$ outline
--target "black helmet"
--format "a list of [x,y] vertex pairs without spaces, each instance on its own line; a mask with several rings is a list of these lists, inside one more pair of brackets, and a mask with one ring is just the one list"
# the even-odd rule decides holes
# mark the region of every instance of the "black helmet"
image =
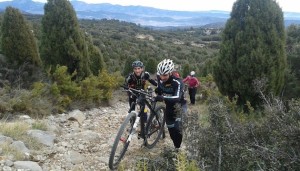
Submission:
[[144,66],[142,62],[140,61],[135,61],[132,63],[132,67],[134,67],[132,68],[139,67],[143,68]]

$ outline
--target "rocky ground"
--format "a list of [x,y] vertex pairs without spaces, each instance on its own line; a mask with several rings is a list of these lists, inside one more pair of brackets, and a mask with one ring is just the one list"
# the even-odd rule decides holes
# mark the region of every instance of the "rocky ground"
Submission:
[[[44,145],[41,150],[35,151],[27,148],[24,143],[6,136],[0,135],[0,144],[7,143],[11,146],[22,152],[27,156],[25,161],[16,161],[13,156],[3,156],[0,148],[0,170],[7,171],[24,170],[41,171],[76,171],[87,170],[104,171],[109,170],[108,165],[108,161],[111,148],[114,138],[121,124],[127,113],[128,105],[126,98],[126,94],[122,92],[114,92],[125,96],[119,96],[110,102],[110,106],[100,107],[85,111],[75,110],[67,113],[49,116],[42,121],[47,124],[48,131],[33,130],[27,131],[28,135],[36,138]],[[142,141],[135,137],[129,148],[124,160],[121,164],[122,170],[130,170],[135,165],[138,159],[143,159],[156,158],[161,155],[161,152],[166,149],[173,149],[173,144],[168,136],[162,140],[152,149],[148,149],[141,146]],[[23,122],[33,124],[35,120],[27,116],[22,116],[18,119]]]

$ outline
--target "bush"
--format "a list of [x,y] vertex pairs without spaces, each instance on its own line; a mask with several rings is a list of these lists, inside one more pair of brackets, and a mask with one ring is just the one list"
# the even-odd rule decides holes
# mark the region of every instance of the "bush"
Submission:
[[46,89],[39,89],[41,88],[39,83],[35,84],[34,84],[32,89],[31,90],[21,89],[11,89],[8,87],[1,89],[0,94],[2,94],[0,97],[1,119],[2,118],[7,114],[12,113],[22,113],[27,114],[33,117],[36,117],[41,118],[45,116],[50,114],[53,108],[51,102],[47,96],[43,96],[46,94],[42,91]]
[[[207,127],[201,127],[196,118],[192,120],[197,122],[190,125],[190,134],[188,134],[187,149],[190,158],[196,160],[199,167],[205,170],[300,170],[300,160],[299,156],[300,152],[300,114],[300,101],[294,100],[289,103],[289,110],[285,110],[283,103],[276,98],[272,98],[267,101],[264,111],[252,111],[254,114],[237,113],[232,106],[233,104],[229,104],[227,99],[223,97],[213,96],[208,99],[209,113],[209,123]],[[264,113],[258,116],[257,113]]]
[[100,81],[98,77],[93,75],[88,77],[82,81],[81,81],[80,85],[81,89],[81,99],[87,101],[96,101],[96,102],[100,100],[101,98],[102,93],[103,95],[103,90],[101,90],[99,89]]
[[121,83],[121,79],[123,81],[124,79],[122,78],[120,73],[109,74],[106,70],[104,70],[99,73],[98,78],[100,82],[99,85],[99,89],[103,90],[102,97],[103,100],[106,101],[107,101],[112,98],[112,91],[116,89]]
[[[69,99],[74,99],[80,95],[81,91],[80,86],[78,86],[76,82],[71,79],[74,78],[76,74],[76,72],[75,72],[71,75],[67,72],[68,68],[65,66],[57,66],[57,67],[53,74],[52,75],[52,81],[54,82],[52,86],[53,86],[52,90],[58,90],[59,94],[62,95],[68,96],[71,98]],[[57,94],[57,92],[53,92],[56,94]]]
[[62,112],[67,109],[72,108],[72,106],[76,106],[76,108],[85,108],[97,105],[103,101],[107,101],[112,98],[112,91],[115,90],[123,79],[120,73],[109,74],[105,69],[101,71],[98,76],[91,75],[83,80],[78,82],[72,81],[72,79],[77,73],[73,73],[71,76],[67,71],[67,67],[63,66],[58,66],[54,73],[52,77],[53,77],[54,82],[51,86],[51,92],[53,96],[57,99],[55,103],[58,107],[58,111]]
[[97,76],[92,75],[79,82],[71,80],[77,73],[69,74],[67,71],[67,67],[63,66],[57,66],[56,70],[50,75],[52,79],[52,84],[50,83],[36,82],[32,85],[30,90],[22,89],[12,89],[9,87],[0,88],[0,106],[1,118],[10,113],[18,114],[19,113],[24,113],[33,117],[41,118],[52,113],[63,112],[72,108],[73,107],[83,109],[93,106],[98,106],[101,102],[106,101],[112,98],[112,93],[124,79],[119,72],[111,74],[104,70]]

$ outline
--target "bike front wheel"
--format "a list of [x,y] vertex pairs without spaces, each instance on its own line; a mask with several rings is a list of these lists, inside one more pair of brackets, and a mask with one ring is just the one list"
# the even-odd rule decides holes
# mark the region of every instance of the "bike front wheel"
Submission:
[[166,110],[164,106],[157,106],[154,111],[156,112],[151,114],[147,122],[146,128],[145,131],[146,138],[145,141],[145,146],[150,149],[154,147],[159,140],[164,130],[165,120],[165,110]]
[[118,165],[124,156],[131,141],[131,140],[133,133],[133,126],[135,122],[137,115],[135,112],[130,112],[124,121],[119,129],[119,130],[113,144],[110,155],[109,162],[109,168],[113,170],[117,168],[119,166]]

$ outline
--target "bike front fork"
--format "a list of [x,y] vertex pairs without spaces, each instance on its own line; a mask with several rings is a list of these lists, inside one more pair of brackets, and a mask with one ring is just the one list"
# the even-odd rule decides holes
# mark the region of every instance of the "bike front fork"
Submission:
[[131,131],[129,136],[127,140],[127,142],[130,142],[133,136],[136,132],[137,127],[140,121],[140,117],[138,116],[137,116],[132,128],[132,131]]

